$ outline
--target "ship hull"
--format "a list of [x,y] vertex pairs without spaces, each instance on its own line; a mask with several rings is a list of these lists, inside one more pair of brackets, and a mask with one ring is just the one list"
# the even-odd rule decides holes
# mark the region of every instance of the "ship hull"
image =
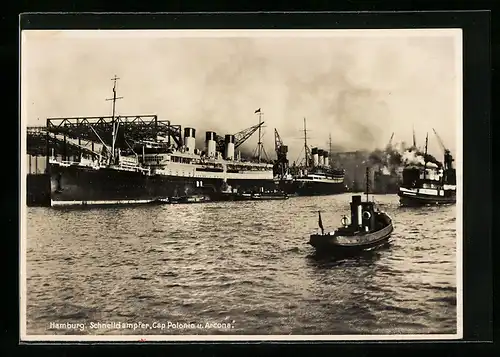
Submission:
[[[86,205],[107,205],[152,203],[162,198],[199,195],[204,195],[213,200],[217,198],[223,184],[223,179],[213,178],[186,177],[166,175],[150,175],[140,172],[121,170],[110,168],[96,168],[75,165],[71,166],[50,165],[50,206]],[[226,180],[228,184],[237,187],[242,190],[268,190],[275,189],[276,185],[273,180],[255,179],[234,179]]]
[[295,181],[292,187],[291,191],[301,196],[311,196],[330,195],[339,194],[347,192],[346,185],[342,182],[329,182],[299,181]]
[[437,195],[425,194],[417,192],[411,192],[410,190],[406,190],[403,188],[399,190],[398,195],[400,198],[400,204],[403,206],[415,207],[427,205],[447,205],[456,203],[456,192],[452,190],[446,191],[442,191],[444,195]]
[[37,206],[50,206],[50,181],[51,183],[50,175],[46,174],[28,174],[26,181],[27,205],[32,207]]
[[392,227],[389,233],[385,234],[379,238],[362,245],[356,245],[350,246],[330,244],[328,242],[322,243],[318,243],[316,238],[324,238],[320,235],[312,235],[310,244],[315,248],[317,253],[326,253],[334,255],[354,255],[378,249],[389,244],[390,236],[392,232]]
[[315,248],[317,252],[324,253],[329,253],[341,255],[345,255],[356,254],[377,249],[389,243],[389,239],[393,231],[392,219],[388,218],[389,224],[377,231],[370,233],[359,235],[345,236],[334,234],[314,234],[310,236],[309,244]]

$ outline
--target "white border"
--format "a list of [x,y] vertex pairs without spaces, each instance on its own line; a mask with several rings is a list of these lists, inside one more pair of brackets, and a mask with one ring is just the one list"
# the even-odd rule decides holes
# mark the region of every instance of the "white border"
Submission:
[[160,38],[230,38],[253,37],[280,38],[309,38],[356,37],[369,38],[380,37],[387,38],[402,37],[406,38],[411,37],[418,37],[427,36],[432,37],[455,36],[460,29],[437,28],[436,29],[424,28],[417,29],[397,29],[393,30],[381,29],[343,29],[331,30],[309,29],[297,30],[291,29],[285,30],[281,29],[267,30],[254,29],[250,30],[246,29],[237,29],[229,30],[225,29],[203,30],[188,29],[186,30],[129,30],[125,29],[115,30],[24,30],[33,33],[47,33],[47,36],[63,38],[83,38],[87,39],[92,38],[98,39],[141,38],[155,39]]
[[26,333],[26,259],[27,224],[26,213],[26,183],[27,179],[26,166],[26,142],[27,138],[26,107],[26,98],[23,98],[23,86],[22,84],[23,72],[25,72],[25,66],[23,66],[22,45],[23,40],[22,31],[20,31],[19,36],[20,43],[19,50],[20,65],[19,72],[19,81],[20,85],[19,96],[20,118],[19,124],[20,128],[20,136],[19,140],[21,147],[19,160],[20,164],[19,174],[20,176],[20,186],[19,190],[20,194],[19,200],[20,204],[20,228],[19,251],[20,273],[19,291],[20,295],[20,340],[24,340],[29,338]]
[[456,230],[457,234],[456,257],[456,277],[457,281],[456,285],[457,297],[456,301],[457,317],[457,335],[463,338],[463,242],[464,238],[462,230],[463,228],[463,35],[460,29],[460,36],[456,36],[455,41],[455,71],[457,78],[457,89],[456,98],[457,102],[456,115],[459,117],[456,129],[456,159],[455,163],[457,176],[457,191],[456,214]]
[[20,143],[21,147],[20,168],[20,257],[20,341],[60,342],[65,341],[100,341],[104,342],[145,341],[163,341],[167,342],[184,341],[198,342],[209,341],[290,341],[294,342],[309,341],[366,341],[427,340],[455,340],[463,338],[463,259],[462,255],[463,243],[462,225],[463,201],[463,75],[462,29],[408,29],[388,30],[374,29],[366,30],[350,29],[348,30],[67,30],[63,31],[31,30],[27,32],[43,32],[53,36],[90,37],[108,38],[127,37],[145,37],[149,38],[186,37],[208,38],[221,37],[345,37],[370,37],[451,36],[455,38],[457,87],[457,143],[456,147],[457,197],[456,209],[457,239],[456,252],[457,334],[361,335],[26,335],[26,328],[26,224],[26,121],[26,99],[23,95],[22,75],[25,70],[21,54],[24,30],[19,32],[21,65],[19,74],[21,86],[20,90],[21,98]]

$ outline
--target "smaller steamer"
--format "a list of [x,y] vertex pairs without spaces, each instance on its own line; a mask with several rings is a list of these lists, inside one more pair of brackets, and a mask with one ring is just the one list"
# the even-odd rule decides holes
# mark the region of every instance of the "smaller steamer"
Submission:
[[321,212],[319,212],[319,226],[321,229],[321,234],[311,234],[309,243],[318,251],[331,251],[341,253],[353,253],[372,250],[384,245],[388,243],[391,234],[393,230],[392,218],[386,213],[376,208],[374,202],[368,200],[368,186],[367,189],[367,198],[366,202],[362,202],[361,195],[353,195],[350,205],[350,221],[346,215],[342,217],[341,222],[342,226],[332,232],[325,233],[321,217]]

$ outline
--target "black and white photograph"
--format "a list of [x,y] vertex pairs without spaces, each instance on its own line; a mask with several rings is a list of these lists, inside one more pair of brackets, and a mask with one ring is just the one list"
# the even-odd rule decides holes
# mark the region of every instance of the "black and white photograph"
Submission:
[[421,29],[255,30],[21,30],[20,35],[21,172],[20,331],[22,341],[189,341],[426,340],[461,339],[463,334],[462,300],[462,205],[463,181],[462,156],[463,86],[461,29]]

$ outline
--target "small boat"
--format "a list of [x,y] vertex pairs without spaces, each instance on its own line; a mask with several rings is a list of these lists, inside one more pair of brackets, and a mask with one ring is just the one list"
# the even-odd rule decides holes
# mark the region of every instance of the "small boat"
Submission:
[[282,200],[290,198],[288,197],[290,196],[286,193],[278,192],[266,192],[262,193],[256,193],[252,194],[251,199],[254,200]]
[[168,197],[158,197],[152,200],[151,200],[150,204],[153,205],[160,205],[169,204],[171,203],[171,199]]
[[253,191],[241,192],[233,191],[229,186],[227,189],[219,192],[215,192],[211,194],[212,201],[252,201],[256,200],[260,201],[269,200],[282,200],[287,199],[291,196],[284,192],[276,190],[277,191],[265,191],[259,192]]
[[199,203],[208,202],[210,201],[209,197],[204,196],[200,195],[192,195],[190,196],[179,196],[165,197],[161,197],[156,199],[151,202],[153,204],[178,204],[185,203],[183,204],[192,203]]
[[361,195],[353,195],[350,205],[351,213],[350,221],[345,215],[341,220],[342,226],[332,232],[325,233],[321,217],[321,212],[318,212],[319,216],[319,226],[321,229],[321,234],[311,234],[309,243],[319,252],[328,252],[345,254],[358,253],[373,250],[387,244],[393,231],[393,227],[392,218],[386,213],[376,208],[374,202],[368,200],[368,193],[366,202],[362,202]]
[[209,202],[210,200],[209,198],[203,195],[190,195],[188,196],[183,196],[179,197],[177,203],[198,203]]

